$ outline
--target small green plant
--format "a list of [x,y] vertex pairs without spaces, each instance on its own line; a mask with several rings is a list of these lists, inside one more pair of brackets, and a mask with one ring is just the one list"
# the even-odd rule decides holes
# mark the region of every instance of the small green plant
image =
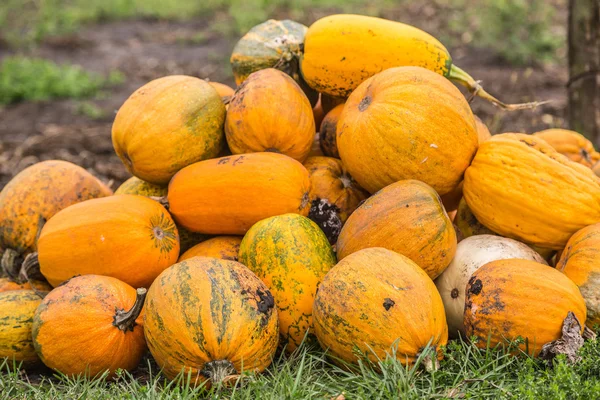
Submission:
[[106,85],[123,79],[121,74],[114,74],[107,80],[101,75],[83,70],[81,67],[72,65],[59,65],[51,61],[43,59],[18,56],[4,57],[0,67],[0,104],[9,104],[27,100],[34,101],[41,101],[56,98],[83,98],[93,96]]

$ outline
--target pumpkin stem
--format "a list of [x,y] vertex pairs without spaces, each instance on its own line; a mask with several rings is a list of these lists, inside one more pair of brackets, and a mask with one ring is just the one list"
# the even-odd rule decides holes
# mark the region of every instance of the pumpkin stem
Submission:
[[160,204],[168,211],[169,209],[169,203],[166,195],[161,197],[159,196],[150,196],[149,198],[153,200],[158,202]]
[[586,326],[585,325],[584,330],[582,336],[585,340],[592,340],[596,339],[596,333],[591,329]]
[[430,373],[434,371],[437,371],[440,367],[440,365],[435,348],[428,348],[426,349],[427,353],[423,358],[422,360],[422,364],[425,368],[426,371]]
[[229,381],[231,376],[237,374],[237,372],[234,366],[230,361],[226,360],[214,360],[206,363],[201,371],[202,375],[208,379],[214,384],[225,383],[223,382]]
[[453,64],[447,76],[450,80],[455,81],[465,87],[471,92],[472,96],[477,96],[490,102],[500,108],[507,111],[511,111],[525,109],[534,109],[540,105],[548,103],[549,101],[510,104],[504,103],[485,91],[478,81],[477,81],[467,73],[456,65]]
[[4,252],[0,261],[1,270],[2,274],[8,276],[11,280],[16,281],[18,277],[18,270],[16,270],[16,266],[18,265],[17,260],[19,253],[13,249],[7,248]]
[[113,319],[113,326],[124,332],[133,331],[136,324],[136,320],[139,316],[143,308],[147,292],[147,289],[143,288],[138,288],[136,291],[136,299],[134,304],[128,312],[123,309],[119,310],[117,308],[115,315]]
[[27,282],[30,284],[31,288],[39,297],[43,299],[47,294],[47,292],[44,292],[37,289],[33,282],[34,279],[42,281],[46,281],[45,277],[41,274],[39,262],[38,257],[38,253],[34,252],[27,255],[21,266],[19,274],[19,281],[23,282]]

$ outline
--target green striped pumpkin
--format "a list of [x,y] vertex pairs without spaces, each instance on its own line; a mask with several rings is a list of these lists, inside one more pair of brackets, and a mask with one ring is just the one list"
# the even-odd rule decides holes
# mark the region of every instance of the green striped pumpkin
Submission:
[[32,337],[32,326],[34,314],[42,299],[32,290],[15,290],[0,293],[0,360],[6,358],[10,361],[14,361],[18,363],[23,362],[23,366],[29,366],[41,363],[34,349]]

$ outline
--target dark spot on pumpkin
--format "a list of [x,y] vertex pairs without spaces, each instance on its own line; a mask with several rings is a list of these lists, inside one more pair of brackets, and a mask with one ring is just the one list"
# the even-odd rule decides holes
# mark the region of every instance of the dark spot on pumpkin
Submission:
[[260,300],[257,304],[258,308],[258,311],[266,315],[275,305],[273,297],[269,290],[263,291],[258,288],[256,293]]
[[153,232],[155,236],[155,238],[160,240],[164,238],[165,234],[163,230],[159,227],[154,227],[153,230]]
[[230,157],[223,157],[225,158],[221,158],[217,163],[219,165],[225,164],[229,162],[230,161]]
[[316,199],[312,201],[308,217],[318,225],[325,234],[331,245],[336,243],[342,228],[342,222],[339,216],[340,209],[335,205],[330,203],[325,199],[316,198]]
[[358,108],[361,112],[366,110],[368,108],[372,101],[372,98],[369,96],[367,96],[363,98],[359,104]]
[[385,298],[383,303],[383,307],[384,307],[386,311],[390,311],[388,310],[395,305],[395,303],[392,299],[388,298]]
[[266,151],[264,152],[271,152],[279,154],[281,154],[281,153],[278,149],[274,148],[268,148],[264,150]]
[[232,165],[234,166],[242,162],[243,162],[243,161],[246,157],[242,155],[238,157],[233,161]]
[[470,278],[468,286],[468,292],[469,294],[478,295],[481,293],[483,287],[482,282],[480,279],[478,279],[474,276]]
[[459,292],[458,289],[454,288],[454,290],[453,288],[451,292],[451,296],[452,298],[456,298],[459,296]]

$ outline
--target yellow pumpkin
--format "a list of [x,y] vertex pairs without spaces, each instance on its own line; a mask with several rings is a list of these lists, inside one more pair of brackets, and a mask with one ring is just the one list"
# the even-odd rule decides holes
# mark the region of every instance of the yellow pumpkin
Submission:
[[274,153],[252,153],[204,161],[185,168],[174,177],[169,186],[168,199],[171,213],[179,224],[192,231],[210,234],[242,235],[255,223],[265,218],[290,212],[307,215],[310,207],[309,200],[310,181],[308,171],[298,162],[289,157]]
[[498,234],[542,247],[558,250],[564,247],[572,234],[584,227],[600,221],[600,179],[589,169],[568,159],[557,152],[542,139],[532,135],[504,133],[506,134],[496,135],[481,145],[474,160],[466,172],[463,193],[467,204],[477,219],[485,226]]
[[571,160],[591,168],[594,164],[600,160],[600,154],[596,152],[592,143],[582,135],[574,131],[563,129],[549,129],[534,133],[534,135],[544,140],[558,152],[566,156]]
[[[442,347],[447,343],[448,331],[442,300],[434,284],[424,271],[405,256],[382,248],[368,248],[356,252],[342,260],[327,274],[320,285],[313,307],[313,315],[316,335],[321,345],[329,354],[346,362],[357,362],[356,347],[371,360],[383,359],[395,349],[395,356],[402,364],[413,364],[428,343],[437,353],[437,359],[443,358]],[[429,354],[426,367],[436,358]]]
[[342,229],[337,242],[337,255],[340,260],[362,249],[372,247],[382,247],[402,254],[416,263],[434,280],[450,263],[456,251],[457,239],[454,228],[436,192],[429,186],[419,181],[405,180],[388,186],[366,200],[348,219]]
[[311,105],[304,93],[294,80],[284,73],[271,67],[251,74],[236,91],[232,98],[228,108],[225,126],[225,131],[228,145],[233,154],[240,154],[269,151],[284,154],[300,161],[304,161],[310,152],[315,134],[315,124]]
[[478,136],[478,143],[480,144],[490,139],[492,136],[488,128],[478,116],[474,115],[476,128]]
[[149,287],[155,278],[166,268],[175,263],[179,254],[179,239],[177,230],[168,212],[157,202],[142,196],[130,195],[116,195],[82,202],[64,209],[48,221],[41,232],[38,242],[38,255],[41,272],[54,287],[76,275],[91,274],[112,276],[134,287]]
[[192,247],[180,256],[178,262],[186,260],[190,258],[199,256],[204,257],[209,257],[234,261],[238,261],[238,257],[239,249],[242,238],[238,236],[218,236],[202,242]]
[[586,303],[587,309],[587,325],[593,329],[596,325],[600,325],[600,224],[595,224],[577,231],[569,240],[557,263],[556,268],[563,273],[577,285]]
[[208,82],[217,92],[221,98],[221,99],[226,106],[227,109],[227,107],[229,102],[235,91],[234,89],[227,85],[218,82],[208,81]]
[[35,312],[42,300],[41,297],[31,290],[14,290],[10,291],[0,292],[0,360],[7,358],[12,366],[13,361],[17,363],[23,362],[24,366],[32,366],[41,363],[35,351],[32,339],[32,323]]
[[148,291],[145,308],[144,329],[146,340],[151,353],[162,371],[171,380],[183,371],[184,380],[189,374],[192,384],[211,383],[218,384],[232,375],[240,374],[245,371],[260,372],[270,365],[277,348],[278,338],[278,324],[277,311],[270,291],[248,268],[237,262],[204,257],[194,257],[169,267],[162,273]]
[[471,277],[467,285],[464,313],[464,321],[467,337],[477,336],[477,346],[484,349],[489,345],[493,347],[508,340],[513,340],[520,336],[527,341],[519,345],[520,349],[532,355],[537,355],[545,344],[561,338],[563,322],[569,311],[574,313],[581,325],[582,331],[586,320],[586,310],[585,303],[576,285],[568,278],[553,268],[530,260],[516,259],[491,261],[478,269]]
[[420,67],[399,67],[386,70],[368,79],[352,93],[345,104],[337,126],[337,146],[341,158],[349,172],[363,188],[373,193],[394,182],[406,179],[416,179],[429,184],[441,195],[451,192],[458,186],[477,149],[478,141],[474,118],[468,103],[458,89],[442,76]]
[[307,218],[296,214],[285,214],[260,221],[253,226],[244,237],[240,246],[239,260],[257,275],[270,289],[278,309],[281,343],[286,346],[286,351],[291,352],[300,345],[308,332],[312,332],[312,310],[314,297],[320,282],[336,261],[335,255],[326,237],[316,224]]
[[223,126],[225,119],[225,107],[218,93],[208,82],[195,77],[178,75],[160,78],[152,81],[135,91],[119,109],[112,127],[112,140],[115,151],[130,173],[145,181],[164,186],[177,171],[190,164],[217,156],[222,149],[224,142]]

